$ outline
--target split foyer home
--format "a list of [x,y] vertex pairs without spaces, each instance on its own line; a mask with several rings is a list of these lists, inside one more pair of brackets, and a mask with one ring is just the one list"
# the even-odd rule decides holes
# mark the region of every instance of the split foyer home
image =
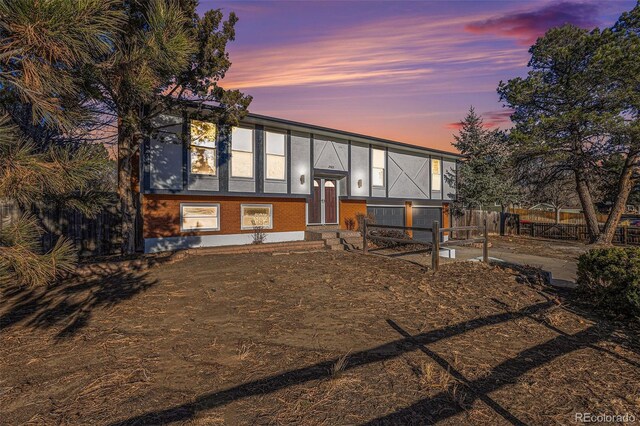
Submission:
[[342,229],[359,213],[374,215],[376,223],[412,226],[431,226],[433,219],[447,227],[450,217],[449,206],[456,193],[454,182],[444,176],[455,176],[457,154],[314,125],[249,113],[240,125],[224,132],[201,110],[187,110],[154,118],[153,129],[147,136],[141,150],[139,178],[134,185],[139,194],[142,234],[145,253],[184,248],[244,244],[250,244],[257,226],[266,234],[266,242],[276,242],[304,240],[306,230],[318,227]]

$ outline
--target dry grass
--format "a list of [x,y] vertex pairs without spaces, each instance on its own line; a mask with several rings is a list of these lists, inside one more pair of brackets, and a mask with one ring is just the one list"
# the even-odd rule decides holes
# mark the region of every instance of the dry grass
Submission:
[[330,373],[332,378],[338,378],[345,369],[347,366],[349,353],[347,353],[338,358],[338,359],[331,367]]
[[5,294],[0,302],[0,418],[8,424],[106,424],[125,420],[130,424],[186,423],[191,424],[293,424],[316,425],[359,424],[374,421],[378,424],[446,423],[455,424],[504,424],[508,414],[526,424],[567,424],[576,410],[595,412],[635,412],[640,418],[640,354],[637,329],[621,326],[580,311],[571,301],[524,284],[520,273],[479,264],[447,264],[435,275],[409,262],[346,253],[317,253],[274,256],[263,254],[188,258],[180,263],[162,266],[143,275],[67,283],[49,292]]

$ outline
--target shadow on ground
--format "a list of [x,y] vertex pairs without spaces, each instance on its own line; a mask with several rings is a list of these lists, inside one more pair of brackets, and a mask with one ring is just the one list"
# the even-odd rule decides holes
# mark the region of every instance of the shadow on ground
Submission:
[[[490,326],[526,317],[535,319],[557,304],[550,300],[514,311],[478,318],[428,332],[412,335],[391,319],[387,320],[388,325],[400,334],[402,338],[385,344],[352,354],[347,358],[344,370],[350,370],[369,364],[383,362],[416,350],[421,351],[446,370],[462,385],[462,389],[444,391],[405,408],[370,421],[372,425],[413,423],[419,418],[422,424],[431,424],[451,417],[463,411],[478,398],[490,407],[508,423],[519,425],[526,424],[491,398],[489,394],[507,384],[512,383],[528,372],[567,354],[586,347],[602,350],[594,345],[610,337],[615,330],[599,323],[571,335],[556,330],[560,335],[539,345],[527,349],[495,367],[484,377],[472,381],[468,380],[448,362],[426,346],[483,327]],[[201,395],[192,402],[132,417],[111,425],[152,425],[193,419],[199,412],[219,407],[240,399],[272,393],[284,388],[331,377],[332,367],[340,360],[336,358],[302,368],[242,384],[222,391]],[[637,363],[622,357],[622,361],[640,367]]]
[[71,278],[59,283],[44,287],[15,289],[5,290],[0,301],[0,331],[4,332],[19,324],[25,327],[42,328],[60,327],[56,339],[62,339],[73,335],[88,323],[94,310],[111,307],[123,301],[131,298],[155,284],[156,280],[150,280],[146,272],[137,270],[113,272],[105,269],[91,277],[81,278]]

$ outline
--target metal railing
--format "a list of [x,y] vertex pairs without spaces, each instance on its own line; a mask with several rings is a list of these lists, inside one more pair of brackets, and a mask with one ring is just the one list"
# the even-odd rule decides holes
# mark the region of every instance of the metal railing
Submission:
[[[432,221],[432,228],[409,226],[383,225],[373,224],[369,223],[367,218],[364,218],[363,223],[362,235],[363,239],[363,253],[368,255],[368,243],[369,239],[404,244],[430,244],[411,238],[400,238],[384,236],[369,235],[370,229],[395,229],[405,231],[425,231],[431,233],[431,266],[434,271],[438,271],[440,264],[440,248],[446,246],[462,245],[474,243],[482,242],[482,261],[487,264],[489,260],[488,251],[488,243],[489,243],[487,222],[485,217],[482,226],[464,226],[440,228],[438,221]],[[462,240],[454,240],[440,241],[441,235],[446,232],[454,233],[458,231],[477,231],[482,233],[482,237],[473,238],[469,238]]]

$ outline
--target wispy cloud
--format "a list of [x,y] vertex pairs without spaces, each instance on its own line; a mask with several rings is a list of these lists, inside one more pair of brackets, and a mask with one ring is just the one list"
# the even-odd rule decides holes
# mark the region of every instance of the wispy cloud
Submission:
[[485,127],[490,128],[501,127],[511,123],[510,118],[514,111],[510,109],[501,109],[503,110],[488,111],[481,114],[483,118]]
[[[479,114],[483,120],[483,128],[490,129],[504,127],[510,123],[510,117],[514,110],[508,109],[488,111]],[[462,128],[462,121],[456,122],[446,123],[444,127],[448,129],[457,131]]]
[[466,31],[477,34],[491,34],[514,39],[521,45],[531,45],[550,28],[569,23],[584,28],[591,29],[598,25],[599,4],[595,3],[589,3],[565,1],[550,3],[536,9],[505,14],[492,17],[488,19],[480,19],[465,26]]
[[[246,47],[233,53],[234,66],[225,80],[226,85],[243,89],[264,87],[341,85],[348,86],[368,84],[380,84],[396,86],[411,84],[415,88],[422,84],[430,85],[437,84],[456,74],[487,71],[494,72],[498,69],[518,68],[526,62],[526,53],[522,49],[491,46],[477,47],[477,37],[461,30],[470,22],[469,18],[440,19],[408,18],[393,17],[322,35],[313,41],[286,43],[278,46],[257,48]],[[447,68],[445,76],[442,72],[442,68]]]

